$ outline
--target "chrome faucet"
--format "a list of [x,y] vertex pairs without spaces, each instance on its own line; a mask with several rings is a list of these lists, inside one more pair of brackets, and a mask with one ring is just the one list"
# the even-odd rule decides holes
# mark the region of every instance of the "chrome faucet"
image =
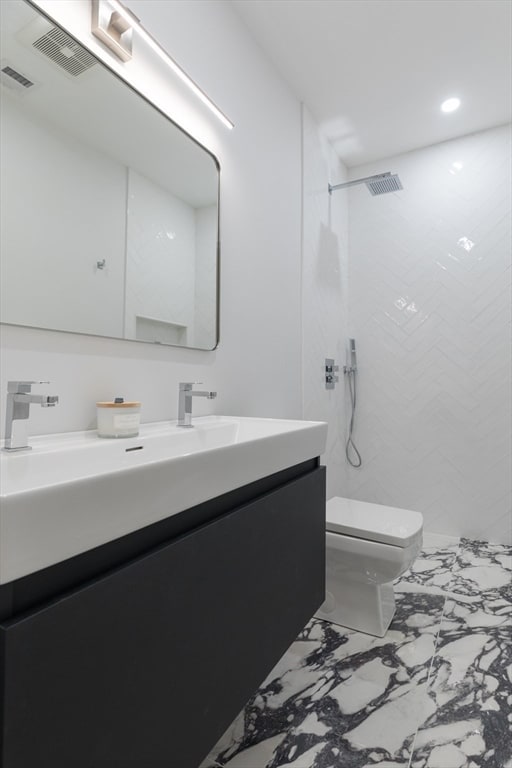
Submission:
[[59,396],[31,394],[31,388],[33,384],[46,384],[50,382],[17,381],[8,381],[8,387],[6,405],[5,451],[31,450],[28,444],[28,421],[31,402],[39,404],[43,407],[54,407],[59,401]]
[[184,427],[192,427],[191,418],[192,420],[192,397],[205,397],[208,399],[215,399],[217,395],[217,392],[207,391],[194,391],[193,389],[194,383],[199,384],[202,382],[180,382],[179,387],[178,418],[177,426]]

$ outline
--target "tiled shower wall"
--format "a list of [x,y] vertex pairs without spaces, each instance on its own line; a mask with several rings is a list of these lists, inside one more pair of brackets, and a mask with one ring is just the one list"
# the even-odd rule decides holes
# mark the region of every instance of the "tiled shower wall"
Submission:
[[216,256],[218,211],[216,205],[195,209],[196,253],[195,295],[194,300],[195,315],[194,322],[195,329],[194,338],[194,346],[206,349],[213,349],[217,341],[215,329],[216,324],[217,262]]
[[358,342],[359,381],[356,441],[364,458],[361,470],[348,469],[347,496],[422,511],[428,531],[505,543],[511,540],[511,217],[511,187],[510,126],[505,126],[454,140],[351,170],[351,178],[389,170],[398,173],[405,188],[400,192],[373,198],[363,186],[349,192],[350,250],[350,330]]
[[345,349],[348,330],[348,246],[347,197],[345,191],[329,195],[328,184],[346,180],[346,169],[320,131],[307,109],[303,107],[302,114],[303,146],[303,259],[302,284],[303,328],[303,418],[328,421],[329,426],[326,452],[322,459],[327,466],[327,496],[345,495],[346,479],[344,456],[344,375],[339,371],[339,382],[334,390],[325,390],[325,357],[334,358],[341,369],[345,361]]
[[[177,197],[129,167],[128,172],[128,200],[127,219],[125,337],[139,338],[208,349],[215,347],[216,307],[216,285],[217,205],[196,207]],[[149,337],[138,333],[137,319],[152,318],[156,321],[149,327]]]
[[167,326],[172,334],[172,329],[181,326],[187,331],[184,338],[163,335],[159,341],[171,343],[184,343],[194,347],[194,318],[196,231],[195,211],[192,206],[131,168],[128,171],[128,201],[127,222],[125,335],[130,338],[154,338],[137,335],[137,317],[149,317],[159,321],[163,329]]

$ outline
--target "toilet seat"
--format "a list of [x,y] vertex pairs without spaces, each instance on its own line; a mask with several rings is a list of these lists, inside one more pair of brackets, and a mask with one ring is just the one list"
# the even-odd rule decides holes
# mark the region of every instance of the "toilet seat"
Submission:
[[423,523],[423,516],[418,512],[380,505],[339,497],[335,497],[326,502],[326,530],[334,533],[338,533],[347,536],[399,547],[406,548],[415,542],[421,534]]

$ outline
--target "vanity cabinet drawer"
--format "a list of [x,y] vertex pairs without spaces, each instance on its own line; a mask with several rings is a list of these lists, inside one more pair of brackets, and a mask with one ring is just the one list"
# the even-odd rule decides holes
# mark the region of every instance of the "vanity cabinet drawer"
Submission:
[[324,599],[325,559],[325,469],[321,467],[149,552],[51,602],[0,624],[0,655],[3,711],[1,766],[9,768],[196,768]]

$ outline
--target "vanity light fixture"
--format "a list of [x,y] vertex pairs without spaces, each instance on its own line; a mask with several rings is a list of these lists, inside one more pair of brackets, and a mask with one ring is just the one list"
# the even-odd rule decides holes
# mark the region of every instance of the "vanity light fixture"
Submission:
[[[230,119],[224,114],[204,92],[145,29],[140,23],[139,19],[118,0],[92,0],[92,33],[101,40],[117,55],[124,61],[131,59],[131,33],[136,32],[139,36],[169,67],[216,116],[229,130],[235,126]],[[129,54],[125,50],[129,44]],[[101,21],[101,27],[95,21]]]
[[445,113],[449,113],[455,111],[460,107],[461,101],[458,97],[451,97],[444,101],[441,105],[441,111]]
[[120,59],[125,62],[130,60],[132,56],[133,22],[119,12],[109,0],[92,0],[91,4],[92,8],[92,15],[91,28],[92,34],[102,42]]

